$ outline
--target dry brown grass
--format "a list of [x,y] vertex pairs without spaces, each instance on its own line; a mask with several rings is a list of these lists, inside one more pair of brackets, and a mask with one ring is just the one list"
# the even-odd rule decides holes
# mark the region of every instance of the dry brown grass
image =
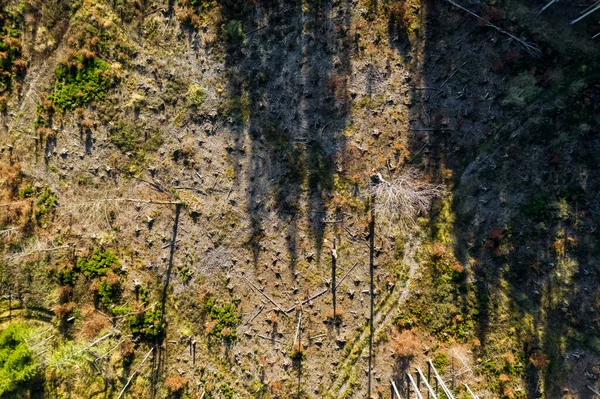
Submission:
[[411,330],[405,330],[401,332],[395,331],[392,336],[391,342],[391,346],[395,356],[402,358],[408,358],[412,357],[416,355],[419,349],[419,342],[418,338],[415,333]]
[[282,382],[279,380],[275,381],[270,382],[269,387],[271,391],[272,394],[277,397],[277,396],[281,394],[282,386]]
[[129,340],[128,340],[121,342],[120,348],[120,352],[122,357],[127,360],[131,360],[134,357],[135,353],[135,346],[133,342]]
[[229,327],[226,327],[221,330],[221,334],[222,338],[227,339],[230,337],[231,337],[232,331]]
[[292,349],[290,355],[291,358],[295,360],[301,360],[304,358],[305,354],[305,348],[302,343],[301,341],[298,341],[293,344]]
[[509,365],[514,365],[516,361],[514,354],[511,352],[507,352],[503,354],[503,356],[504,358]]
[[172,393],[178,393],[182,391],[185,387],[187,385],[188,381],[187,379],[178,375],[171,375],[165,379],[164,386]]
[[530,356],[529,361],[536,369],[541,369],[547,366],[550,362],[548,356],[542,352],[537,351],[539,352],[536,352]]
[[72,302],[67,303],[55,305],[52,309],[53,311],[59,319],[63,319],[69,316],[73,310],[74,310],[76,305]]
[[86,306],[82,313],[84,318],[82,324],[82,329],[81,333],[85,338],[90,339],[96,337],[102,331],[109,327],[110,323],[108,319],[104,316],[94,311],[91,306]]
[[72,287],[67,285],[68,286],[63,286],[59,287],[57,294],[59,303],[65,303],[69,301],[72,295],[73,291]]
[[338,307],[336,309],[335,318],[333,308],[329,309],[326,313],[325,315],[326,319],[328,322],[341,323],[345,314],[343,309],[342,309]]
[[277,324],[279,321],[279,317],[277,312],[275,311],[271,311],[267,319],[267,322],[271,324]]

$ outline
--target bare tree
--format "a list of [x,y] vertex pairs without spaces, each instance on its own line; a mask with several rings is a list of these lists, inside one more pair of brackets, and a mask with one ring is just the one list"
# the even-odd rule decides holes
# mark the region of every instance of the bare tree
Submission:
[[416,226],[416,217],[419,213],[427,211],[435,198],[442,194],[443,190],[441,186],[428,183],[423,178],[420,172],[415,169],[410,168],[405,170],[390,181],[385,180],[379,173],[372,176],[372,184],[369,190],[371,195],[375,197],[374,206],[375,210],[381,218],[390,222],[398,222],[401,228],[406,229]]

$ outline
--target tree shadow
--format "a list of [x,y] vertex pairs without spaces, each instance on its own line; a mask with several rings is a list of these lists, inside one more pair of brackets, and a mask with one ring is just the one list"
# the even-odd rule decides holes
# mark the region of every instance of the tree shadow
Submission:
[[[502,372],[525,383],[526,397],[558,397],[566,386],[586,396],[584,383],[570,383],[567,371],[569,353],[576,349],[590,355],[599,350],[596,337],[600,326],[589,314],[596,312],[598,267],[596,250],[600,180],[593,172],[598,163],[594,153],[600,149],[600,138],[592,132],[600,128],[592,101],[599,97],[598,77],[573,71],[592,58],[593,54],[570,55],[557,53],[556,42],[541,43],[547,54],[542,60],[534,59],[503,37],[483,26],[479,26],[449,5],[428,1],[423,3],[424,31],[421,35],[422,52],[413,63],[413,90],[409,108],[413,162],[422,166],[436,179],[445,181],[449,189],[450,239],[454,254],[469,275],[463,310],[473,312],[475,323],[473,330],[479,344],[478,356],[494,359],[484,363],[497,389],[512,390],[516,386],[496,380]],[[513,88],[524,90],[522,80],[528,80],[532,96],[526,99],[511,97]],[[514,372],[508,352],[513,354],[523,369]],[[585,81],[584,89],[568,91],[575,81]],[[485,13],[484,5],[470,5],[477,14]],[[549,78],[549,71],[560,71],[562,75]],[[498,343],[501,336],[511,343],[503,346]],[[434,223],[434,241],[440,216]]]
[[[247,192],[248,210],[251,220],[251,236],[248,243],[253,251],[256,264],[264,234],[264,223],[273,212],[285,227],[282,231],[287,245],[290,270],[294,279],[297,260],[298,231],[304,216],[319,257],[323,241],[326,204],[332,189],[337,155],[346,145],[341,133],[345,126],[349,103],[346,94],[347,76],[350,66],[346,36],[349,24],[349,3],[334,4],[324,0],[294,1],[269,0],[257,2],[255,6],[241,5],[224,0],[220,2],[224,20],[226,44],[226,66],[229,79],[228,97],[222,115],[231,117],[239,135],[236,139],[237,155],[244,146],[249,147],[249,163]],[[240,164],[236,158],[234,165]]]

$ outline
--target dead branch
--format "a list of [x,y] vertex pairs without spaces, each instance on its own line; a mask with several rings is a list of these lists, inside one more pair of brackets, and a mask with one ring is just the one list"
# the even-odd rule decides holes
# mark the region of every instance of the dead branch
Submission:
[[459,66],[454,69],[448,77],[440,86],[441,87],[443,87],[463,66],[467,64],[467,61],[465,61]]
[[4,236],[8,236],[12,234],[16,234],[18,231],[18,229],[13,227],[13,228],[6,229],[4,230],[0,230],[0,237]]
[[[39,252],[49,252],[62,249],[70,248],[74,245],[73,244],[69,244],[61,246],[46,248],[35,248],[35,243],[30,249],[30,250],[26,252],[18,253],[8,257],[8,259],[13,260],[14,260],[32,255]],[[36,244],[39,245],[39,242]]]
[[282,344],[284,344],[286,343],[282,341],[277,339],[273,338],[258,334],[255,335],[258,337],[267,340],[275,342]]
[[156,302],[154,303],[145,309],[140,311],[132,312],[122,315],[113,317],[112,319],[115,320],[121,319],[129,316],[144,313],[158,304],[158,302]]
[[153,351],[154,351],[155,347],[152,347],[148,353],[146,355],[142,361],[135,370],[130,377],[120,393],[117,399],[120,399],[129,385],[133,378],[142,366]]
[[536,17],[538,16],[553,4],[559,1],[560,0],[552,0],[546,4],[538,13],[536,16]]
[[259,309],[256,313],[250,320],[245,323],[245,325],[247,325],[253,322],[264,309],[264,305],[261,305]]
[[[600,10],[600,0],[592,5],[582,12],[582,15],[569,23],[572,25],[580,21],[586,17],[599,10]],[[598,35],[594,36],[595,37]]]
[[279,305],[271,298],[266,294],[260,290],[257,286],[248,279],[246,277],[242,276],[243,279],[253,288],[267,299],[275,306],[287,317],[289,317],[289,316],[286,311],[283,310],[280,305]]
[[76,352],[70,355],[68,355],[59,360],[56,364],[56,366],[63,363],[66,360],[78,355],[82,353],[93,346],[114,334],[113,332],[107,334],[96,340],[90,344]]
[[120,340],[115,346],[102,355],[94,359],[94,362],[96,362],[99,360],[100,360],[105,357],[111,353],[121,345],[125,340],[125,339]]
[[298,313],[298,321],[295,335],[294,344],[296,344],[299,340],[300,330],[302,314],[302,310],[301,309]]
[[152,200],[148,200],[133,198],[108,198],[106,199],[102,199],[93,202],[125,202],[144,203],[149,204],[170,205],[186,205],[180,201],[170,201]]
[[[518,42],[528,53],[536,58],[542,58],[542,52],[536,44],[528,42],[527,41],[516,36],[495,25],[483,18],[477,14],[458,4],[451,0],[445,0],[454,6],[464,11],[473,16],[479,20],[485,23],[485,25],[490,27],[505,35]],[[579,20],[579,19],[572,22],[571,25]]]
[[299,305],[301,306],[306,304],[315,299],[323,295],[328,292],[330,291],[327,288],[323,290],[309,298],[303,301],[298,304],[296,304],[288,309],[287,311],[288,313],[292,311]]
[[597,396],[600,396],[600,392],[599,392],[595,389],[588,385],[586,387]]
[[360,262],[361,261],[357,261],[344,275],[336,285],[335,288],[337,289],[343,282],[347,277],[355,268]]
[[0,204],[0,207],[8,207],[17,205],[22,203],[29,202],[28,200],[22,200],[20,201],[16,201],[9,203],[4,203]]

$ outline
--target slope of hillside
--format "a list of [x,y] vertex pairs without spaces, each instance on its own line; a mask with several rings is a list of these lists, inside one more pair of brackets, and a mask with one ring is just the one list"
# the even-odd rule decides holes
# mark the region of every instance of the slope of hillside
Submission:
[[[367,398],[369,386],[370,254],[374,257],[372,397],[389,397],[389,383],[432,359],[459,397],[467,397],[465,382],[482,398],[592,397],[600,382],[598,259],[598,109],[600,92],[593,15],[570,28],[566,25],[581,12],[575,5],[553,5],[537,16],[544,4],[507,0],[460,3],[410,0],[297,1],[125,0],[2,1],[0,56],[0,294],[0,397],[64,398]],[[411,212],[407,194],[420,193],[425,212]],[[374,234],[370,233],[370,209],[375,204]],[[371,189],[378,181],[385,189],[374,196]],[[480,21],[457,4],[482,17]]]

